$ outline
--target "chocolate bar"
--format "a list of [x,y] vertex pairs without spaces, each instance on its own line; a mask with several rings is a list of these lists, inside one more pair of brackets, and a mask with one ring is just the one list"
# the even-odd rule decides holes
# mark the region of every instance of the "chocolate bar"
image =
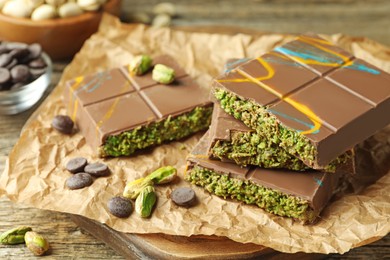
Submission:
[[326,205],[334,193],[338,191],[342,181],[341,174],[337,173],[328,173],[313,171],[304,173],[295,171],[266,169],[257,167],[241,167],[233,163],[216,161],[208,159],[207,150],[209,139],[209,133],[207,132],[188,157],[187,162],[186,180],[194,184],[202,187],[209,192],[224,198],[234,199],[249,204],[257,205],[259,207],[270,213],[285,217],[289,217],[307,224],[314,223],[318,217],[321,211]]
[[390,110],[390,75],[317,36],[309,34],[300,36],[294,41],[287,43],[220,76],[213,81],[213,93],[225,111],[261,134],[270,142],[280,146],[289,153],[299,158],[311,168],[322,169],[330,163],[336,164],[345,162],[348,158],[341,158],[337,157],[390,123],[390,118],[387,114]]
[[220,108],[219,104],[215,104],[213,114],[212,120],[209,131],[210,139],[210,146],[208,149],[208,155],[213,159],[218,159],[225,162],[233,162],[240,166],[256,165],[265,168],[283,168],[298,171],[303,171],[311,169],[296,157],[288,153],[282,148],[273,143],[267,141],[264,137],[248,127],[243,123],[227,113]]
[[[208,150],[208,154],[211,159],[217,159],[226,162],[233,162],[239,165],[244,166],[253,165],[265,168],[280,168],[298,171],[305,171],[311,169],[296,157],[288,153],[282,148],[265,140],[264,136],[249,128],[241,121],[228,114],[220,108],[219,104],[215,104],[214,107],[212,121],[209,130],[210,138],[210,142]],[[326,172],[342,172],[352,174],[356,173],[356,164],[353,148],[341,156],[339,162],[343,161],[343,163],[332,163],[320,170]]]
[[141,76],[132,75],[128,66],[113,69],[86,76],[82,76],[68,82],[64,96],[64,100],[68,108],[68,112],[74,120],[90,145],[98,150],[100,157],[117,156],[128,156],[139,150],[166,142],[180,139],[207,128],[210,123],[212,111],[212,104],[208,99],[208,93],[202,90],[170,56],[159,56],[154,59],[155,64],[163,64],[174,69],[176,77],[174,82],[168,85],[159,84],[153,80],[151,71]]

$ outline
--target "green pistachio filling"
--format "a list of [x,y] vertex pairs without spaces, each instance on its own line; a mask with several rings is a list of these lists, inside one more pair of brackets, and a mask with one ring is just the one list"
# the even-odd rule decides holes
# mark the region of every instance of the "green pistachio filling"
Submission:
[[[267,106],[258,106],[254,101],[240,99],[237,95],[219,88],[215,88],[214,93],[215,96],[220,102],[221,107],[229,114],[240,120],[249,127],[256,130],[257,134],[263,136],[263,140],[268,140],[267,146],[272,146],[272,144],[279,146],[285,150],[288,153],[299,158],[307,164],[313,167],[315,166],[316,156],[316,149],[305,136],[278,123],[278,120],[267,110]],[[337,165],[347,162],[350,156],[347,152],[334,160],[328,166],[324,167],[327,172],[335,172]]]
[[291,155],[284,150],[278,147],[273,143],[265,141],[263,137],[254,132],[247,131],[249,132],[233,132],[231,135],[231,141],[218,140],[211,149],[212,156],[220,159],[221,160],[226,158],[234,161],[236,164],[244,166],[251,165],[256,165],[265,168],[283,168],[298,171],[303,171],[309,169],[303,162],[296,157]]
[[139,150],[152,146],[158,145],[169,141],[178,140],[194,133],[205,129],[209,126],[211,121],[212,107],[196,107],[190,112],[174,117],[170,116],[164,120],[151,123],[145,126],[141,126],[131,130],[123,132],[117,135],[108,136],[103,146],[100,147],[100,156],[103,157],[113,156],[113,157],[130,155]]
[[309,206],[309,201],[273,190],[254,183],[249,180],[243,180],[232,178],[224,174],[219,174],[215,172],[198,166],[195,166],[187,172],[186,178],[189,182],[202,187],[209,192],[225,199],[229,198],[244,202],[244,203],[256,205],[268,212],[280,216],[293,218],[308,223],[314,222],[317,216],[316,212]]

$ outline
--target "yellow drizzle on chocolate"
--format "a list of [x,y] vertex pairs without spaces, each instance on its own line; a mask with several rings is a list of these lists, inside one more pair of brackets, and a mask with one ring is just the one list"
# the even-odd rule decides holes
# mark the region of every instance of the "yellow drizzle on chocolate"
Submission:
[[259,77],[255,78],[242,71],[238,69],[236,71],[245,78],[235,79],[218,80],[218,82],[252,82],[261,87],[267,91],[273,94],[282,100],[286,102],[305,115],[312,121],[314,126],[310,130],[302,131],[301,134],[310,134],[315,132],[319,130],[321,126],[321,120],[311,109],[304,105],[288,97],[285,97],[279,92],[275,89],[260,80],[265,80],[270,79],[274,76],[275,72],[273,68],[263,59],[260,57],[256,59],[267,71],[267,76]]
[[[113,103],[103,117],[96,125],[96,135],[99,136],[98,133],[99,128],[103,125],[104,122],[111,118],[113,113],[114,113],[116,107],[119,102],[119,101],[122,96],[117,96],[119,97],[116,97]],[[130,84],[129,80],[128,82],[127,80],[123,85],[121,89],[120,93],[123,93]]]
[[[226,82],[233,82],[237,83],[244,82],[252,82],[286,102],[305,115],[313,122],[313,126],[308,130],[300,132],[302,134],[312,134],[318,131],[322,125],[322,121],[309,107],[294,100],[292,98],[283,96],[283,94],[261,81],[271,79],[275,73],[274,69],[263,59],[259,57],[256,60],[267,70],[267,75],[262,77],[253,77],[238,68],[235,71],[244,77],[242,78],[216,80],[221,83]],[[354,63],[348,57],[326,47],[322,46],[323,45],[333,46],[333,44],[325,40],[303,36],[299,36],[297,40],[313,46],[318,49],[342,59],[343,66],[349,66]],[[335,67],[340,67],[341,64],[334,62],[327,62],[289,55],[281,51],[281,54],[275,52],[273,55],[286,59],[287,57],[301,64],[310,64]],[[278,48],[274,49],[278,51]]]

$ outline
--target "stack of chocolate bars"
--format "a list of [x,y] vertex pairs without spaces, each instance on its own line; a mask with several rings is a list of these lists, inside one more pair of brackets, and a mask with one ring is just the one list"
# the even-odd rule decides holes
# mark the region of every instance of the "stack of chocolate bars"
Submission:
[[390,75],[314,34],[305,34],[255,59],[230,61],[225,72],[212,82],[212,95],[215,103],[211,127],[188,158],[187,180],[194,184],[204,187],[209,192],[225,198],[233,199],[258,206],[268,212],[280,216],[293,218],[304,223],[314,223],[330,199],[343,185],[345,174],[354,174],[354,146],[390,123]]

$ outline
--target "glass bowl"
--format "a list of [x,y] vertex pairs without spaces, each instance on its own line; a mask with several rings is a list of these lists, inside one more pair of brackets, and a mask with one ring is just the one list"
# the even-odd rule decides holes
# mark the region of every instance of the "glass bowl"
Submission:
[[7,115],[11,115],[19,113],[29,109],[40,100],[48,86],[49,86],[51,82],[52,68],[52,63],[50,57],[46,53],[42,53],[41,55],[47,65],[45,73],[33,81],[17,89],[11,90],[0,91],[0,114]]

